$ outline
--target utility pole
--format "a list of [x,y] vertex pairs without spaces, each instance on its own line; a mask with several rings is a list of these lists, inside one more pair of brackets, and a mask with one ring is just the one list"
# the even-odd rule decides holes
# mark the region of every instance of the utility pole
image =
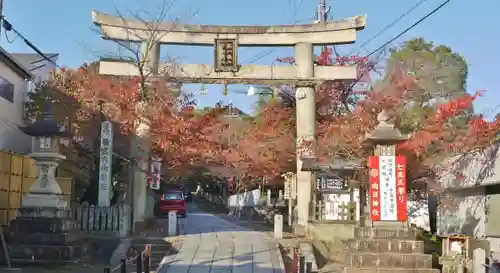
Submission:
[[[326,24],[326,23],[328,20],[329,13],[331,9],[331,7],[327,6],[327,0],[319,0],[319,4],[317,10],[317,21],[322,22],[320,23]],[[327,50],[327,46],[323,46],[322,49],[322,53],[326,51]]]
[[[3,4],[4,0],[0,0],[0,35],[1,33],[1,31],[3,27]],[[0,41],[1,39],[1,35],[0,36]]]

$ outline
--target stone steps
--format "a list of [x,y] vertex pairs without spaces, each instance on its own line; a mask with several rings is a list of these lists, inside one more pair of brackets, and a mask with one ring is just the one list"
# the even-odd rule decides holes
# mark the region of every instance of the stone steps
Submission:
[[373,252],[388,253],[386,252],[395,253],[410,254],[415,253],[420,254],[424,253],[424,242],[422,241],[407,240],[393,239],[380,239],[360,238],[358,239],[354,239],[344,240],[344,245],[349,249],[358,252]]
[[357,238],[383,239],[391,239],[408,240],[415,241],[417,236],[417,231],[413,229],[409,229],[402,227],[354,227],[354,237]]
[[417,254],[415,253],[411,254],[389,253],[381,253],[359,252],[348,252],[347,255],[347,266],[364,267],[383,267],[406,268],[432,268],[432,255],[426,254]]
[[323,241],[316,240],[314,244],[319,246],[318,250],[326,257],[328,261],[325,267],[329,267],[328,264],[335,265],[334,268],[322,270],[319,272],[352,273],[438,273],[439,269],[432,269],[432,255],[428,254],[424,254],[424,242],[416,240],[417,236],[417,231],[413,229],[409,229],[402,226],[388,226],[366,227],[353,226],[350,238],[344,238],[326,237],[327,241]]

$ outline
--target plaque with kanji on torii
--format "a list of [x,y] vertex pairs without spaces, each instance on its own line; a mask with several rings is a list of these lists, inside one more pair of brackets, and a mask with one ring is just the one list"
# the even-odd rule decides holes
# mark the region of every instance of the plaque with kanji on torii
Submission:
[[215,49],[214,72],[236,72],[240,69],[237,61],[237,44],[236,39],[215,39]]
[[369,158],[369,185],[370,215],[372,221],[407,221],[408,217],[407,208],[406,169],[406,159],[402,156],[373,156]]

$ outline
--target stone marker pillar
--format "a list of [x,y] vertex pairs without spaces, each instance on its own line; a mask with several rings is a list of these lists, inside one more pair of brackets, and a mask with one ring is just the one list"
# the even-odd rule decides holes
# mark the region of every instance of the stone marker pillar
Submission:
[[279,214],[276,214],[274,217],[274,238],[277,239],[282,239],[283,237],[283,215]]
[[75,261],[85,254],[83,244],[83,233],[75,228],[76,224],[71,218],[71,211],[68,202],[55,178],[55,171],[60,161],[66,158],[59,153],[60,138],[70,136],[64,132],[63,133],[51,114],[49,103],[45,106],[43,118],[28,126],[20,129],[26,134],[34,137],[31,156],[35,161],[39,171],[39,175],[27,194],[22,201],[17,218],[10,221],[9,228],[9,250],[12,261],[24,263],[47,263],[70,262]]
[[[316,118],[315,93],[314,86],[296,86],[296,124],[298,147],[305,141],[314,141],[316,130]],[[302,153],[297,153],[297,228],[297,232],[302,233],[305,231],[309,218],[311,198],[311,186],[313,183],[312,173],[309,171],[302,171]],[[300,43],[295,46],[295,59],[297,74],[298,77],[312,78],[314,75],[314,56],[312,43]]]
[[[384,110],[378,114],[377,118],[378,124],[373,131],[366,136],[366,142],[370,144],[374,147],[374,156],[396,156],[396,145],[409,139],[409,136],[401,134],[400,130],[396,128],[394,124],[390,119],[387,112]],[[361,224],[363,222],[369,226],[374,226],[375,223],[371,222],[370,203],[369,191],[368,187],[360,187],[366,192],[360,193],[360,197],[369,196],[365,199],[368,201],[363,209],[364,214],[362,217]],[[377,222],[376,225],[390,225],[401,226],[401,222],[393,222],[385,221],[383,222]],[[368,221],[363,221],[364,219],[368,219]]]
[[169,211],[168,216],[168,234],[169,236],[173,236],[177,235],[177,223],[178,219],[177,217],[177,213],[173,211]]
[[272,193],[270,189],[267,190],[266,199],[266,204],[267,206],[271,206],[272,205],[272,201],[271,198]]

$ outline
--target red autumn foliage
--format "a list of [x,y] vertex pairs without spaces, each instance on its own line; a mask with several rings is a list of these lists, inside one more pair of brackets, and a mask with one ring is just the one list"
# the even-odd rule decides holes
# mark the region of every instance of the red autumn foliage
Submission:
[[76,70],[66,69],[58,71],[49,83],[50,87],[58,90],[75,99],[80,105],[80,109],[74,109],[82,116],[90,116],[101,111],[110,120],[119,126],[122,132],[127,135],[136,133],[140,135],[145,126],[137,126],[139,120],[148,120],[150,125],[149,133],[151,137],[152,147],[163,159],[167,169],[173,171],[185,171],[194,166],[201,165],[217,156],[221,150],[220,144],[216,141],[214,136],[224,129],[218,122],[218,116],[224,112],[224,107],[216,107],[202,113],[196,113],[194,109],[195,103],[188,95],[172,93],[165,81],[159,80],[149,83],[142,97],[139,88],[141,81],[140,77],[112,77],[99,75],[96,69],[91,66],[85,65]]
[[[233,169],[238,173],[250,176],[265,176],[271,180],[279,178],[282,173],[289,171],[295,171],[296,165],[296,130],[294,116],[295,107],[285,107],[278,101],[273,101],[266,105],[259,114],[257,119],[250,125],[246,137],[226,151],[226,165]],[[347,95],[346,83],[338,81],[326,82],[316,89],[316,103],[318,120],[322,120],[327,117],[342,110],[344,106],[338,102],[343,101]],[[371,70],[368,59],[355,56],[342,58],[338,57],[333,60],[331,47],[316,58],[317,65],[334,65],[347,66],[357,65]],[[291,64],[295,62],[293,57],[277,59],[278,61]],[[295,91],[283,89],[283,92],[293,93]]]
[[[425,120],[418,131],[410,132],[412,138],[398,146],[398,150],[410,157],[424,164],[432,164],[434,155],[449,155],[466,151],[481,149],[489,146],[495,140],[500,128],[500,122],[499,118],[489,123],[480,116],[474,116],[468,117],[468,126],[451,126],[450,122],[457,117],[472,109],[472,104],[479,94],[460,96],[448,102],[441,104],[434,108],[428,107]],[[324,151],[319,157],[327,157],[338,155],[354,158],[364,156],[365,150],[362,144],[365,139],[365,134],[371,131],[377,123],[376,116],[384,109],[388,110],[396,117],[408,104],[408,99],[413,79],[409,78],[394,77],[398,81],[393,81],[390,88],[379,90],[375,89],[359,102],[353,112],[339,116],[333,116],[327,121],[318,124],[318,151]]]
[[225,152],[225,158],[226,164],[238,174],[251,177],[257,177],[266,176],[270,179],[283,171],[294,167],[295,163],[295,129],[294,120],[292,119],[293,109],[280,107],[279,102],[272,102],[264,107],[257,118],[249,123],[249,126],[243,138],[229,147]]
[[[477,93],[471,95],[467,94],[437,105],[423,107],[423,118],[416,130],[403,132],[411,135],[410,139],[398,146],[398,154],[406,155],[409,168],[408,179],[423,181],[438,191],[437,182],[440,165],[444,159],[452,155],[484,150],[495,142],[500,131],[500,118],[490,121],[485,120],[482,116],[471,114],[473,102],[481,94]],[[317,122],[316,156],[324,163],[333,158],[364,159],[373,152],[364,145],[367,135],[377,124],[377,115],[384,109],[389,112],[397,125],[400,114],[411,109],[411,95],[415,81],[408,75],[390,75],[388,83],[375,88],[370,92],[366,92],[356,103],[354,108],[349,111],[340,113],[334,110],[338,104],[335,89],[324,85],[317,90],[317,107],[324,108]],[[295,156],[293,110],[271,103],[262,114],[268,126],[254,126],[251,130],[256,144],[247,150],[243,143],[239,148],[241,153],[254,156],[246,156],[252,161],[245,166],[251,172],[258,172],[276,176],[289,170],[282,168],[283,161],[294,165]],[[455,119],[464,119],[465,124],[455,125]],[[270,158],[279,155],[274,161]]]

